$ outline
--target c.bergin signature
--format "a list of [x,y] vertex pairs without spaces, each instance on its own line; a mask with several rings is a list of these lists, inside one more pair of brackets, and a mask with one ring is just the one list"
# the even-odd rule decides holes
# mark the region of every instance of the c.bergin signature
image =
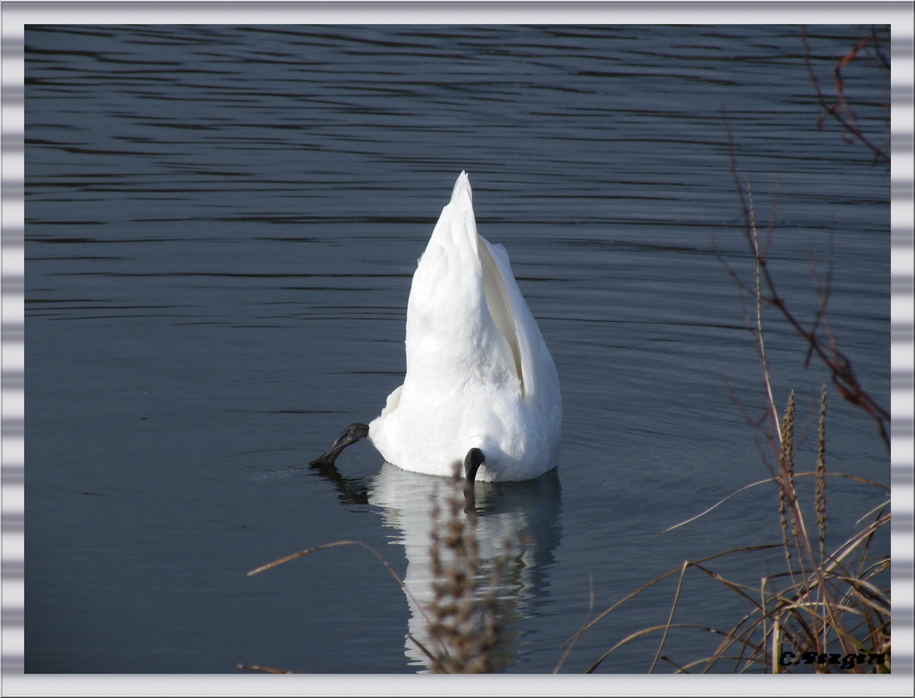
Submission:
[[814,664],[821,665],[825,664],[836,665],[843,669],[851,669],[856,665],[884,665],[886,661],[886,653],[866,653],[850,654],[830,653],[804,652],[799,656],[790,651],[781,652],[780,661],[781,666],[793,666],[801,663],[810,665]]

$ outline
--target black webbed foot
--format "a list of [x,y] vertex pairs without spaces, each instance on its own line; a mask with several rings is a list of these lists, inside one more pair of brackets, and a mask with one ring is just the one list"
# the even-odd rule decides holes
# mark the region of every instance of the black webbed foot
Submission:
[[329,449],[317,459],[310,461],[309,465],[313,467],[323,467],[332,465],[341,452],[348,446],[368,435],[369,429],[368,425],[359,423],[354,423],[344,430]]

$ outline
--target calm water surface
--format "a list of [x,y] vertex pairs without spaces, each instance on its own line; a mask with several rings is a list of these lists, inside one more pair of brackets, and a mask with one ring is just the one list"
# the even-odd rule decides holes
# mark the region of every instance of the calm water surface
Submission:
[[[558,367],[565,411],[559,467],[538,481],[483,487],[479,536],[486,567],[511,527],[526,535],[499,589],[498,614],[506,629],[494,658],[500,672],[551,672],[583,621],[682,561],[735,547],[780,541],[775,488],[755,488],[675,533],[657,534],[767,474],[764,440],[740,412],[757,419],[765,408],[759,366],[736,289],[720,260],[752,278],[721,116],[726,111],[740,173],[751,179],[758,218],[775,222],[771,270],[799,317],[810,322],[817,304],[810,265],[824,275],[831,245],[834,262],[830,325],[866,388],[889,404],[889,174],[818,119],[797,27],[423,27],[35,26],[26,31],[26,670],[30,672],[231,672],[239,661],[316,673],[425,671],[424,657],[405,635],[424,633],[417,610],[380,563],[358,546],[330,549],[249,578],[246,571],[296,550],[344,539],[371,545],[407,582],[420,602],[428,596],[430,503],[442,482],[387,466],[367,442],[347,450],[333,474],[307,467],[346,424],[373,419],[403,378],[405,309],[414,268],[460,170],[470,172],[479,232],[508,249],[518,281]],[[796,390],[803,444],[797,460],[811,467],[817,393],[829,376],[817,363],[804,370],[804,343],[770,310],[766,338],[777,402]],[[828,467],[889,483],[889,457],[871,422],[832,394]],[[579,638],[562,671],[581,672],[628,633],[668,620],[673,581],[619,608]],[[699,575],[688,578],[677,622],[731,627],[748,608]],[[877,490],[840,481],[829,489],[830,540],[838,543],[857,519],[882,500]],[[858,66],[845,76],[862,124],[881,136],[882,86]],[[807,29],[820,75],[855,43],[851,28]],[[611,653],[601,672],[646,672],[658,647],[655,634]],[[715,646],[711,636],[686,629],[672,632],[663,653],[684,664]],[[769,567],[759,558],[717,568],[754,585]]]

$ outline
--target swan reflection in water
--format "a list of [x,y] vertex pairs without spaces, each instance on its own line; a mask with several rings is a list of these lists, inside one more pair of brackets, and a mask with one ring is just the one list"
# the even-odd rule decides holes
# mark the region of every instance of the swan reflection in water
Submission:
[[[503,568],[495,599],[495,621],[500,630],[496,645],[490,652],[491,670],[498,670],[512,664],[516,653],[514,646],[518,623],[537,614],[544,590],[548,587],[549,573],[561,535],[561,490],[557,469],[552,469],[537,479],[505,483],[477,482],[475,491],[476,531],[480,559],[477,596],[480,600],[489,590],[490,575],[503,550],[503,540],[513,537],[512,554]],[[441,520],[448,516],[448,499],[452,492],[450,482],[444,478],[406,471],[385,462],[378,472],[366,480],[343,477],[334,465],[314,470],[334,484],[344,505],[369,504],[378,509],[384,525],[392,530],[392,543],[404,545],[407,566],[403,581],[409,593],[406,597],[411,613],[405,638],[405,653],[409,665],[420,671],[429,671],[432,662],[410,637],[432,650],[426,617],[415,604],[420,604],[425,612],[434,597],[431,546],[433,498],[438,504]]]

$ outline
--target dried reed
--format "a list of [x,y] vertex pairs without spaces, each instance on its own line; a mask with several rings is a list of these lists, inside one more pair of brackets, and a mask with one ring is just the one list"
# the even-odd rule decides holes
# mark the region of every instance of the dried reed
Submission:
[[[662,660],[678,673],[720,671],[789,673],[799,671],[823,673],[888,673],[891,669],[891,599],[888,576],[890,556],[871,552],[876,537],[888,540],[891,516],[889,487],[864,478],[826,470],[826,385],[821,389],[815,470],[796,473],[794,447],[795,395],[791,390],[781,419],[775,404],[763,339],[761,305],[774,305],[808,343],[808,357],[814,353],[822,358],[840,395],[873,417],[882,438],[889,445],[887,430],[889,415],[861,388],[846,357],[837,349],[825,315],[830,289],[821,290],[816,280],[821,303],[812,329],[802,328],[777,292],[766,264],[766,252],[771,236],[771,225],[765,251],[760,249],[750,186],[746,181],[748,205],[741,196],[746,225],[745,232],[755,264],[755,285],[746,284],[725,264],[740,289],[756,296],[756,327],[747,318],[761,364],[769,419],[751,423],[762,431],[779,465],[773,477],[746,485],[698,515],[663,532],[670,531],[706,515],[731,498],[747,490],[771,482],[777,484],[780,544],[736,548],[695,561],[688,560],[629,594],[589,621],[567,643],[571,644],[613,610],[667,578],[679,575],[667,623],[636,630],[617,642],[591,665],[589,673],[595,671],[614,651],[640,637],[660,632],[661,638],[649,672]],[[687,572],[698,569],[722,587],[744,599],[750,609],[727,630],[674,622]],[[880,489],[886,494],[886,500],[855,523],[861,528],[829,553],[826,547],[826,477],[849,479]],[[729,579],[706,565],[713,559],[748,555],[781,547],[786,567],[777,573],[761,575],[758,587]],[[689,628],[721,637],[712,653],[683,663],[662,653],[671,629]],[[795,482],[800,477],[815,477],[814,506],[816,517],[816,544],[809,536]],[[821,326],[828,333],[825,342],[816,335]],[[554,671],[563,665],[567,651]],[[768,420],[768,431],[761,425]]]
[[450,479],[450,491],[446,497],[447,515],[443,518],[437,499],[433,496],[431,513],[433,524],[431,535],[430,556],[432,565],[434,597],[428,608],[432,667],[433,673],[486,673],[491,671],[490,650],[496,646],[498,631],[495,616],[495,601],[501,575],[511,553],[512,537],[504,539],[502,553],[496,560],[489,581],[489,591],[479,600],[480,566],[479,546],[476,535],[477,515],[466,499],[460,485],[460,464],[456,464],[454,475]]

